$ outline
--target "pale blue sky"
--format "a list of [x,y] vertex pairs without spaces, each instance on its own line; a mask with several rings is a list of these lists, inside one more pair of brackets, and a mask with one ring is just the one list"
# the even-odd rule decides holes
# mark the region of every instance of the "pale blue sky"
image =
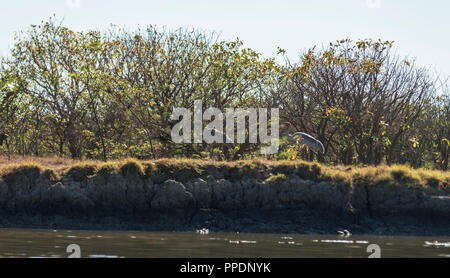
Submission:
[[[132,29],[139,25],[144,26],[150,24],[172,28],[187,26],[208,30],[220,31],[222,39],[234,39],[238,36],[245,46],[253,48],[267,57],[275,56],[278,46],[287,50],[288,57],[296,61],[300,52],[315,45],[321,46],[338,39],[347,38],[355,39],[366,38],[394,40],[396,52],[403,56],[417,57],[417,63],[439,73],[443,76],[450,76],[450,1],[440,0],[423,1],[415,0],[300,0],[294,1],[280,0],[276,1],[262,0],[229,0],[215,1],[197,0],[191,1],[159,0],[142,1],[136,0],[48,0],[30,1],[20,0],[8,1],[2,0],[0,11],[0,55],[4,54],[12,44],[14,31],[24,30],[31,24],[36,24],[54,14],[59,18],[64,18],[64,24],[77,30],[84,29],[105,29],[112,23]],[[76,1],[80,2],[79,8]]]

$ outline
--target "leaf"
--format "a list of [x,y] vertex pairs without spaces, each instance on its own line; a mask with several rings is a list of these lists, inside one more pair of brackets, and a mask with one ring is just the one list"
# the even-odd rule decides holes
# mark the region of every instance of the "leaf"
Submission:
[[442,140],[445,144],[446,142],[449,147],[450,145],[450,140],[449,140],[446,138],[442,138]]
[[292,155],[291,160],[295,160],[297,156],[298,152],[296,152]]

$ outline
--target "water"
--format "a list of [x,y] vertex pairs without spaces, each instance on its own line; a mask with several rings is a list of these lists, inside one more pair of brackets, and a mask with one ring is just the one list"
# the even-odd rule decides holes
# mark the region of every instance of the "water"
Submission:
[[370,244],[378,244],[381,257],[450,257],[450,237],[400,237],[359,236],[341,237],[334,235],[305,235],[216,233],[176,232],[143,232],[121,231],[91,231],[57,230],[9,229],[0,229],[0,257],[67,257],[74,254],[74,248],[68,251],[67,247],[72,244],[79,247],[81,257],[101,258],[140,257],[168,257],[172,258],[199,257],[253,258],[272,257],[293,257],[297,258],[306,257],[367,257],[373,253],[366,250]]

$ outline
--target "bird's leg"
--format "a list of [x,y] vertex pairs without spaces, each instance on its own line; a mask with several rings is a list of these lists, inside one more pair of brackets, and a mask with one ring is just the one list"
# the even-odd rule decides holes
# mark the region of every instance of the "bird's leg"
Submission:
[[306,154],[304,150],[306,146],[307,145],[299,145],[299,151],[301,155],[301,157],[304,161],[305,160],[305,156]]
[[297,145],[295,147],[295,159],[297,159],[300,149],[299,151],[299,145],[297,140]]

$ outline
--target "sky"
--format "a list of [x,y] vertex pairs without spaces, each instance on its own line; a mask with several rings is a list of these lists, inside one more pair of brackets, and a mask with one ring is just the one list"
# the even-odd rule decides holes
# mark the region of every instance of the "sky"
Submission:
[[[37,24],[55,14],[57,18],[63,20],[63,24],[75,30],[103,30],[108,28],[111,23],[131,29],[152,25],[173,29],[181,27],[192,27],[202,30],[219,32],[222,39],[231,40],[238,38],[247,46],[257,51],[267,58],[276,56],[278,47],[286,50],[287,57],[292,61],[298,61],[300,53],[316,45],[319,48],[337,40],[348,38],[355,40],[368,38],[394,41],[394,50],[398,55],[416,59],[416,65],[424,67],[444,78],[450,76],[450,1],[442,0],[321,0],[226,0],[219,1],[211,0],[150,0],[146,1],[132,0],[47,0],[32,1],[18,0],[10,1],[2,0],[0,7],[0,56],[7,54],[14,41],[14,32],[28,29],[31,24]],[[277,55],[277,61],[283,61],[281,57]]]

